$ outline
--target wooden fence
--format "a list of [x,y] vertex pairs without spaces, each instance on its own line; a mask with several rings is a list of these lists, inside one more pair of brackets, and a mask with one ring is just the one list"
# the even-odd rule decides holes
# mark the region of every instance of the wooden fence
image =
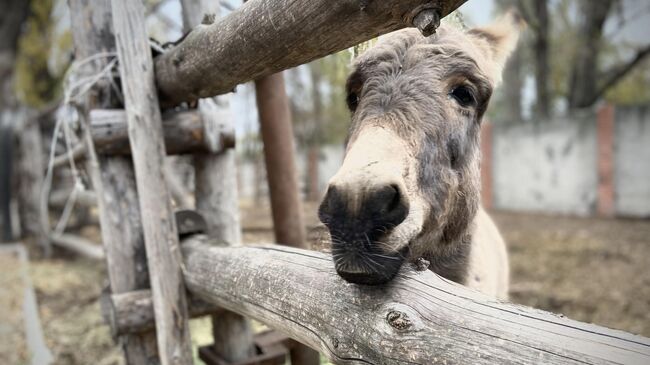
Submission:
[[[192,362],[188,321],[192,316],[213,315],[214,344],[201,350],[203,360],[216,364],[283,364],[285,346],[292,347],[294,364],[315,364],[319,360],[295,343],[269,334],[254,337],[247,316],[261,321],[303,344],[322,352],[335,363],[400,364],[449,364],[540,363],[639,364],[650,363],[650,339],[570,320],[545,312],[496,301],[441,278],[431,272],[405,268],[395,281],[381,288],[350,285],[337,276],[328,255],[299,249],[274,246],[236,247],[240,242],[234,167],[232,126],[214,110],[213,96],[231,91],[237,84],[273,74],[402,27],[417,26],[425,35],[435,31],[439,21],[466,0],[385,0],[252,0],[219,21],[209,16],[198,26],[199,17],[214,10],[214,1],[182,0],[185,28],[192,30],[170,50],[153,59],[144,26],[144,5],[138,0],[69,0],[77,59],[113,51],[117,54],[125,110],[119,110],[110,85],[99,83],[86,98],[80,111],[85,121],[84,143],[70,151],[75,159],[83,156],[96,193],[87,201],[98,204],[104,251],[91,253],[107,260],[111,294],[105,302],[104,313],[122,347],[128,364],[188,364]],[[162,169],[165,154],[195,153],[197,210],[203,215],[206,236],[194,235],[179,243],[179,230],[171,204],[171,193]],[[92,76],[109,63],[99,58],[83,71]],[[178,104],[198,102],[198,112]]]

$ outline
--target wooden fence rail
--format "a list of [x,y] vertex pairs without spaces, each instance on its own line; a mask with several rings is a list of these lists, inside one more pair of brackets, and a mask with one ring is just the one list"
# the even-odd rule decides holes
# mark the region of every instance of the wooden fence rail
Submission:
[[155,59],[156,79],[161,105],[172,106],[183,102],[230,92],[239,84],[281,71],[345,49],[372,38],[413,24],[413,20],[422,11],[436,11],[439,18],[444,17],[467,0],[386,0],[380,1],[358,0],[251,0],[215,24],[201,25],[194,29],[175,47]]
[[336,275],[328,254],[278,246],[242,247],[214,247],[205,237],[197,236],[183,242],[185,283],[192,294],[210,303],[261,321],[318,350],[337,364],[542,364],[650,364],[650,339],[568,319],[555,314],[491,299],[479,293],[441,278],[430,271],[418,272],[406,269],[388,286],[366,287],[347,283]]

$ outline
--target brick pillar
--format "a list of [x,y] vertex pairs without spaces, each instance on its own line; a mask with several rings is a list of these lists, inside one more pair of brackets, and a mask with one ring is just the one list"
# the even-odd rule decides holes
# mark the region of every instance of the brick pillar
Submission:
[[614,212],[614,139],[615,132],[614,129],[614,113],[615,109],[613,105],[609,104],[605,104],[598,109],[597,114],[597,157],[598,179],[598,191],[597,214],[601,216],[613,216]]
[[492,151],[493,135],[493,125],[486,119],[484,118],[481,129],[481,196],[482,204],[485,209],[489,209],[493,208],[492,172],[493,167],[492,162],[493,155]]

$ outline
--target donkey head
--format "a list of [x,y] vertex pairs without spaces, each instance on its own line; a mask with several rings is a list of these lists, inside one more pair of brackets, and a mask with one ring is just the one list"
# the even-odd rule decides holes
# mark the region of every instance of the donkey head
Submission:
[[380,284],[392,280],[404,261],[424,257],[444,271],[445,262],[466,258],[469,228],[478,208],[480,183],[479,170],[480,155],[479,144],[480,123],[493,89],[500,81],[503,65],[516,43],[520,19],[514,14],[508,14],[491,26],[463,31],[444,25],[432,36],[425,38],[417,30],[408,29],[395,32],[383,38],[372,48],[356,59],[347,83],[347,103],[353,115],[343,165],[330,181],[328,189],[319,209],[319,217],[329,230],[332,240],[332,252],[337,272],[348,281],[361,284]]

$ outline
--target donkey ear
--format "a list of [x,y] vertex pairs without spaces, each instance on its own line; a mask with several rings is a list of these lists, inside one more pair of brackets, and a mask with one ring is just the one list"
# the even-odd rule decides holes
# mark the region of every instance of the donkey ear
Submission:
[[491,63],[489,70],[492,75],[488,75],[494,80],[495,84],[499,84],[501,80],[501,74],[508,58],[516,47],[520,32],[526,27],[526,23],[518,11],[511,9],[492,23],[486,26],[474,28],[467,31],[476,45],[483,50],[486,57]]

